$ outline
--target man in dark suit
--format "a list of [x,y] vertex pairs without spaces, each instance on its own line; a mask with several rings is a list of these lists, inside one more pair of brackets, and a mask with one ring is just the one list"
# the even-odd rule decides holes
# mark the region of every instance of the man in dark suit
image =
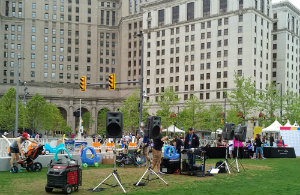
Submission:
[[[184,148],[187,149],[194,148],[198,148],[200,143],[199,144],[199,139],[197,135],[194,133],[194,129],[192,127],[190,128],[189,129],[189,133],[186,135],[184,143]],[[197,155],[188,153],[189,164],[192,165],[194,165],[196,160],[196,156]]]

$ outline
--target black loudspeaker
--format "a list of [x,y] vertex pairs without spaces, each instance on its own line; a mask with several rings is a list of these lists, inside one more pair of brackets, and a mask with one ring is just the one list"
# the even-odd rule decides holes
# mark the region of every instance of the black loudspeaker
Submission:
[[247,128],[248,127],[244,125],[243,127],[240,123],[235,130],[234,133],[235,139],[240,141],[244,142],[246,138]]
[[226,123],[223,130],[222,135],[225,141],[226,140],[232,140],[234,136],[235,126],[235,124],[233,123]]
[[121,112],[107,112],[106,117],[106,137],[109,138],[122,138],[123,122],[123,116]]
[[161,118],[157,116],[149,116],[147,119],[145,127],[145,136],[149,137],[150,139],[154,139],[158,138],[160,134]]

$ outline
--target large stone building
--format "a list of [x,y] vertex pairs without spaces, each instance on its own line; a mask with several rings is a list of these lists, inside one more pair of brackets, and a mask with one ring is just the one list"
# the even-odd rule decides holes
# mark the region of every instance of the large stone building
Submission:
[[145,77],[145,82],[144,86],[149,97],[150,101],[159,101],[158,94],[168,87],[172,87],[174,91],[178,94],[182,102],[192,96],[196,96],[201,100],[208,102],[223,101],[226,97],[224,91],[228,91],[235,87],[234,80],[235,73],[241,76],[250,77],[255,83],[257,90],[264,89],[271,80],[271,46],[272,18],[271,1],[257,0],[259,1],[227,0],[203,0],[199,1],[189,0],[158,0],[145,4],[143,18],[144,21],[143,26],[145,30],[145,53],[144,51],[145,65],[144,73]]
[[299,93],[299,42],[300,30],[299,32],[300,18],[300,11],[293,5],[290,2],[287,1],[279,3],[273,5],[273,14],[274,22],[272,35],[273,37],[273,43],[272,48],[273,52],[272,57],[273,60],[272,65],[272,80],[278,84],[278,86],[282,85],[282,91],[287,91],[288,90],[295,93]]
[[[16,85],[18,66],[20,64],[20,83],[27,82],[29,98],[37,92],[59,107],[69,125],[75,130],[79,120],[73,116],[73,112],[79,108],[79,100],[82,99],[82,105],[84,112],[89,111],[94,121],[92,127],[87,131],[91,134],[96,132],[98,112],[105,107],[114,110],[120,106],[120,102],[130,94],[132,90],[119,90],[121,87],[128,88],[135,88],[139,86],[119,86],[116,91],[109,91],[105,85],[97,86],[88,86],[85,93],[79,91],[79,78],[85,74],[88,83],[107,83],[108,74],[115,73],[117,82],[122,79],[133,80],[138,78],[139,71],[140,47],[139,40],[133,37],[134,32],[141,27],[141,16],[139,16],[140,9],[136,10],[140,3],[132,5],[118,0],[105,1],[99,0],[47,0],[43,1],[29,0],[0,0],[0,43],[1,63],[0,92],[1,96],[9,87]],[[127,79],[127,74],[120,74],[127,71],[128,56],[121,58],[122,51],[127,51],[128,43],[128,37],[120,36],[120,33],[125,34],[131,31],[133,41],[131,50],[133,54],[132,67],[128,67],[132,72]],[[20,95],[23,95],[23,86],[20,86]],[[125,68],[121,68],[122,63],[126,63]],[[127,28],[132,24],[132,29]]]
[[[264,89],[269,82],[285,83],[284,90],[288,87],[298,91],[298,36],[298,10],[290,4],[282,3],[273,7],[279,18],[274,20],[278,30],[272,31],[273,19],[272,2],[267,0],[110,0],[0,0],[0,97],[10,86],[15,86],[19,63],[21,83],[27,82],[29,98],[37,92],[59,107],[69,125],[76,129],[78,118],[73,117],[73,112],[79,108],[79,100],[82,99],[83,110],[90,112],[94,123],[88,131],[91,135],[97,130],[97,118],[99,111],[105,107],[115,110],[127,96],[140,86],[136,84],[117,85],[117,91],[109,91],[105,85],[88,86],[86,92],[79,92],[79,76],[87,76],[88,83],[107,83],[108,73],[116,73],[116,81],[136,81],[140,78],[142,58],[144,62],[144,90],[147,95],[146,100],[152,102],[153,110],[157,109],[158,94],[171,86],[181,99],[180,105],[193,95],[206,102],[224,102],[226,98],[224,91],[230,91],[234,86],[234,75],[249,77],[254,81],[258,90]],[[287,37],[279,40],[291,42],[287,51],[295,52],[286,58],[279,62],[281,54],[276,48],[287,43],[271,43],[275,35]],[[289,30],[283,26],[294,18],[295,26],[290,23]],[[279,67],[281,63],[288,66],[283,72]],[[144,37],[144,54],[142,48],[141,31]],[[23,95],[23,88],[21,84],[19,95]],[[288,9],[288,16],[284,9]],[[277,61],[273,58],[277,55]],[[281,18],[285,18],[281,23]]]

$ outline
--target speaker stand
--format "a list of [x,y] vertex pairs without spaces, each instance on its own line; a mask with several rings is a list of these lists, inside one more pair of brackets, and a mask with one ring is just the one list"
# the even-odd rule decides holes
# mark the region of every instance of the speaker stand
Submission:
[[239,139],[238,141],[237,154],[234,161],[232,162],[231,163],[231,164],[235,164],[235,167],[233,167],[237,170],[238,174],[240,172],[239,165],[243,168],[244,172],[245,170],[245,168],[244,167],[238,158],[239,156],[239,147],[240,149],[239,144]]
[[169,184],[161,177],[156,173],[153,171],[151,161],[151,157],[148,164],[148,167],[142,176],[139,180],[135,185],[135,186],[139,186],[140,183],[147,173],[148,173],[148,179],[146,180],[151,181],[151,174],[154,174],[155,175],[162,181],[167,185]]
[[111,177],[113,177],[113,183],[115,187],[115,182],[116,180],[118,184],[122,189],[124,193],[127,193],[124,188],[119,178],[120,178],[116,168],[116,149],[115,151],[116,147],[115,149],[116,145],[116,140],[114,137],[114,142],[115,146],[113,147],[114,161],[114,169],[111,174],[110,174],[100,183],[94,188],[93,189],[92,191],[94,191],[103,184],[105,184],[103,183]]
[[225,167],[229,174],[231,174],[229,167],[228,160],[228,146],[226,142],[226,154],[225,159],[222,163],[222,164],[215,168],[218,169],[223,165],[225,164]]

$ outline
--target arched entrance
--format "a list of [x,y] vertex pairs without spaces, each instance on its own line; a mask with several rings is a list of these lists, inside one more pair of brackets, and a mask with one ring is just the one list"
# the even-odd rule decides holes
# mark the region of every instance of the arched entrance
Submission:
[[105,135],[106,127],[106,112],[111,111],[106,107],[102,108],[102,109],[98,111],[97,118],[97,134],[103,135],[104,133]]

